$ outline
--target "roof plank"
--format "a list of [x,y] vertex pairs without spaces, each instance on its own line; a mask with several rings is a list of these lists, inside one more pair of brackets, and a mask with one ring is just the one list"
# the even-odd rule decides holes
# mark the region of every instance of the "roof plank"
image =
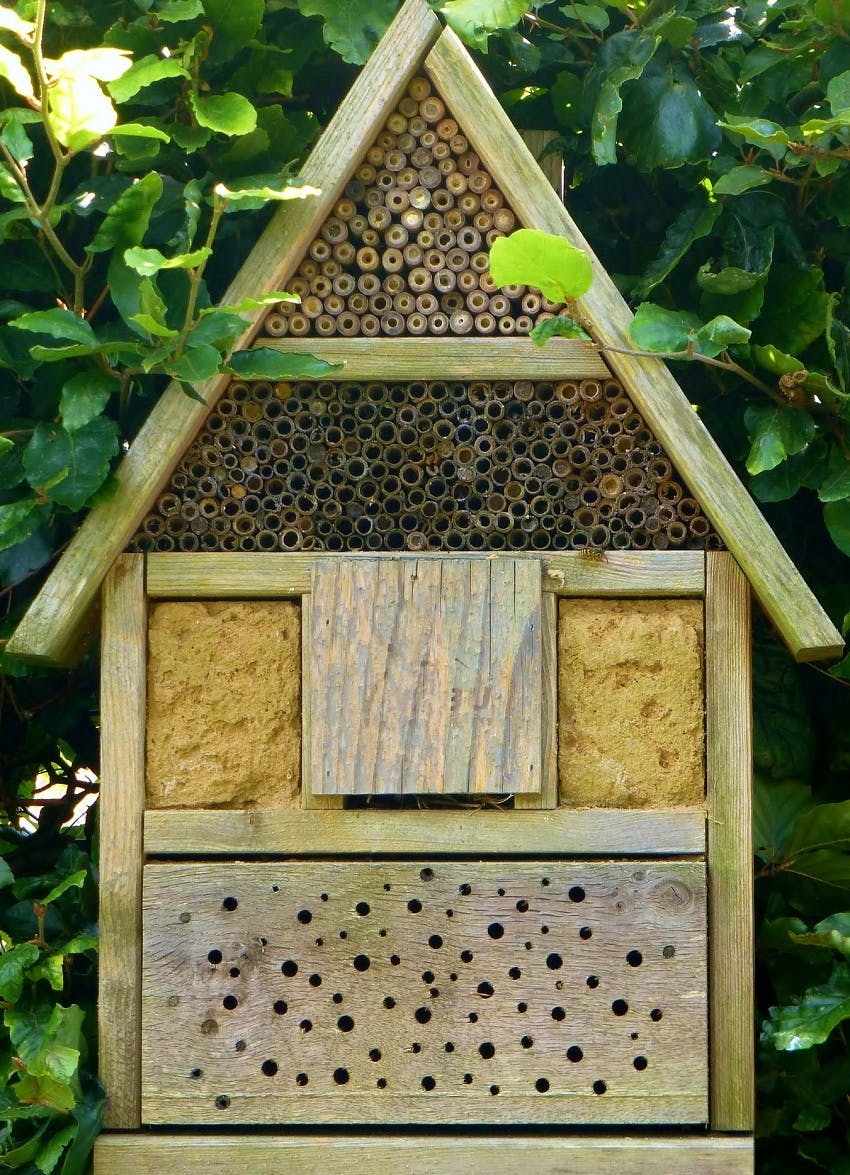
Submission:
[[[696,498],[745,573],[762,607],[776,626],[795,658],[802,661],[841,655],[843,648],[841,636],[805,582],[663,361],[606,350],[605,359],[624,384],[642,415],[682,474]],[[577,303],[581,315],[599,345],[634,350],[628,329],[633,316],[614,283],[549,184],[542,180],[525,144],[458,37],[446,28],[425,61],[426,71],[457,118],[466,128],[473,147],[493,174],[525,226],[559,234],[587,253],[594,268],[591,290]]]

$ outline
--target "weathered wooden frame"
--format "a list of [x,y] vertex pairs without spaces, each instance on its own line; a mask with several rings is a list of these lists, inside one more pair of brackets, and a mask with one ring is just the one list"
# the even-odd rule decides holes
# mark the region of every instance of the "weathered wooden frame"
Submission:
[[399,1135],[358,1134],[254,1136],[250,1135],[205,1135],[201,1147],[196,1136],[160,1134],[141,1136],[102,1136],[95,1146],[94,1175],[153,1175],[178,1171],[183,1175],[206,1175],[210,1169],[241,1168],[255,1175],[275,1175],[283,1170],[293,1175],[310,1175],[342,1167],[351,1175],[372,1175],[376,1172],[407,1172],[423,1168],[423,1155],[427,1155],[428,1175],[453,1175],[460,1168],[469,1175],[512,1175],[523,1166],[539,1175],[606,1175],[616,1169],[619,1175],[667,1175],[671,1172],[697,1172],[701,1175],[750,1175],[754,1168],[751,1139],[719,1136],[697,1137],[590,1135],[558,1136],[522,1133],[482,1136],[460,1133],[441,1135],[416,1133]]

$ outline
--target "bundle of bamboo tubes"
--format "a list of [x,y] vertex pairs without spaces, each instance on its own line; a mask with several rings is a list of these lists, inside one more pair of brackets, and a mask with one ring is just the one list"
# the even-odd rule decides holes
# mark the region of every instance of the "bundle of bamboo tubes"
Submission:
[[560,307],[524,285],[497,289],[489,273],[489,249],[495,239],[519,227],[516,217],[456,122],[424,77],[415,77],[326,220],[288,287],[301,298],[300,304],[281,303],[267,313],[263,330],[271,336],[352,336],[527,335],[536,323],[559,311]]
[[591,380],[580,381],[412,382],[232,383],[209,417],[132,542],[134,550],[276,551],[281,550],[369,551],[388,550],[431,551],[718,547],[720,542],[619,382]]

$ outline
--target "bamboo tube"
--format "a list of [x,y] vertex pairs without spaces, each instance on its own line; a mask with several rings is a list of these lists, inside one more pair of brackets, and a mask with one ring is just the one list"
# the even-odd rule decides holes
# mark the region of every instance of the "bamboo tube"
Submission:
[[415,293],[421,293],[431,289],[433,282],[433,278],[431,273],[425,266],[416,266],[409,271],[408,278],[409,288]]
[[396,175],[396,188],[403,190],[408,192],[416,186],[418,182],[418,173],[415,168],[408,166],[401,169]]
[[428,79],[419,74],[410,81],[407,90],[408,95],[419,104],[431,94],[431,85]]
[[[368,298],[377,293],[380,289],[381,282],[379,277],[372,271],[362,272],[357,279],[357,287],[359,292],[363,294]],[[374,268],[377,268],[377,263],[379,260],[376,253],[376,263]]]
[[439,308],[438,299],[430,292],[427,291],[420,294],[416,297],[416,309],[421,313],[429,315],[437,311]]
[[402,212],[401,219],[401,223],[409,233],[418,231],[422,226],[424,218],[422,210],[410,207]]

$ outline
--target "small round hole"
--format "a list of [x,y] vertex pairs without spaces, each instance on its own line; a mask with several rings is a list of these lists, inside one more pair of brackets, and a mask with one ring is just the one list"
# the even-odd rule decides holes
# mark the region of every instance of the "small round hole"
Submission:
[[445,910],[446,917],[450,918],[454,917],[454,913],[453,909],[449,908]]
[[524,1049],[528,1049],[532,1048],[534,1043],[533,1038],[529,1035],[524,1035],[520,1041],[521,1045]]
[[606,1084],[603,1080],[598,1080],[594,1082],[592,1087],[594,1094],[598,1095],[602,1095],[606,1092],[607,1088]]
[[462,950],[460,956],[461,961],[465,963],[469,963],[473,961],[474,956],[472,951],[468,950]]
[[381,1059],[382,1055],[380,1050],[376,1048],[372,1048],[369,1052],[369,1060],[376,1063]]
[[221,951],[214,949],[209,952],[207,957],[209,962],[214,965],[217,965],[221,963],[223,958]]
[[665,945],[662,951],[662,954],[665,959],[669,959],[673,957],[676,953],[674,945]]
[[226,1095],[217,1095],[215,1099],[215,1106],[219,1109],[223,1110],[229,1108],[230,1104],[230,1098]]
[[641,1071],[645,1070],[648,1066],[648,1059],[644,1056],[636,1056],[633,1061],[633,1065],[636,1070]]
[[551,1018],[557,1022],[563,1021],[566,1017],[566,1012],[562,1007],[556,1006],[551,1011]]
[[235,1051],[239,1053],[243,1052],[247,1049],[247,1044],[245,1040],[240,1039],[236,1041],[235,1046]]
[[472,891],[471,885],[468,883],[462,883],[458,888],[460,894],[464,896],[469,896]]
[[396,954],[390,955],[390,962],[392,966],[398,966],[401,961],[400,957]]
[[414,1017],[418,1023],[423,1025],[428,1023],[432,1017],[432,1013],[428,1008],[423,1006],[416,1009],[414,1013]]
[[583,1051],[578,1045],[574,1045],[567,1048],[566,1055],[568,1060],[573,1063],[579,1063],[584,1057]]
[[445,1053],[451,1053],[455,1051],[455,1046],[453,1042],[450,1041],[445,1043],[444,1048]]
[[308,981],[311,987],[317,988],[322,985],[322,977],[318,974],[313,974],[309,977]]
[[483,998],[490,998],[494,993],[493,985],[487,981],[483,981],[477,985],[477,993]]
[[388,892],[392,889],[391,883],[385,882],[383,886],[384,891]]
[[393,1009],[396,1005],[396,1000],[391,996],[386,996],[383,1001],[383,1006],[387,1009]]
[[336,1084],[341,1085],[348,1083],[350,1076],[348,1070],[342,1067],[336,1068],[333,1073],[333,1079]]
[[436,1081],[433,1076],[426,1076],[422,1078],[421,1084],[423,1089],[430,1091],[436,1087]]
[[235,897],[229,896],[224,899],[222,903],[223,909],[233,912],[238,906],[238,901]]
[[622,999],[616,999],[611,1006],[612,1012],[617,1016],[624,1016],[628,1011],[628,1003]]
[[544,877],[542,878],[541,879],[541,886],[546,887],[550,885],[550,880],[548,877]]
[[234,1010],[238,1005],[238,1001],[237,997],[231,994],[224,997],[222,1003],[225,1009],[230,1010]]
[[663,1013],[661,1009],[655,1007],[650,1013],[650,1017],[652,1021],[657,1022],[662,1019]]
[[547,956],[546,963],[547,967],[552,970],[559,970],[563,965],[563,959],[561,955],[556,953],[552,953]]
[[281,966],[281,971],[285,977],[293,977],[297,974],[298,966],[294,960],[286,960]]
[[470,1012],[468,1015],[468,1021],[471,1023],[477,1023],[479,1016],[474,1012]]
[[429,947],[436,950],[442,948],[443,944],[443,940],[441,936],[437,934],[434,934],[429,937],[428,942]]
[[529,904],[527,900],[523,899],[517,901],[516,906],[517,911],[522,913],[527,912],[529,908]]
[[332,1002],[336,1004],[342,1003],[344,998],[342,994],[337,992],[332,995]]
[[463,1077],[463,1083],[469,1085],[467,1084],[472,1084],[473,1080],[473,1075],[470,1073],[465,1073]]
[[598,976],[594,975],[587,976],[586,984],[588,988],[594,989],[598,987],[600,982]]
[[329,900],[329,896],[327,893],[324,893],[320,894],[320,899],[322,902],[326,902]]
[[287,1003],[283,1000],[278,1000],[274,1002],[273,1007],[274,1012],[279,1015],[284,1015],[288,1009]]
[[429,984],[433,983],[435,977],[433,971],[427,970],[422,973],[422,979],[424,983]]
[[263,1074],[269,1077],[275,1076],[278,1071],[278,1065],[274,1060],[268,1059],[263,1062],[261,1066],[261,1070]]
[[484,1042],[479,1045],[478,1051],[481,1057],[485,1059],[491,1059],[495,1054],[496,1050],[494,1045],[490,1042]]
[[524,1002],[517,1003],[517,1011],[520,1013],[526,1013],[528,1005]]
[[494,1084],[489,1087],[489,1093],[493,1096],[497,1096],[500,1092],[500,1087]]
[[344,1015],[337,1020],[337,1025],[341,1032],[350,1032],[354,1027],[355,1023],[352,1017]]
[[508,974],[511,979],[517,980],[521,977],[522,973],[520,968],[514,966],[509,969]]
[[488,934],[491,939],[497,940],[502,938],[504,935],[504,927],[501,923],[495,922],[488,925]]
[[434,880],[434,871],[429,867],[425,867],[420,872],[420,877],[423,882],[430,882]]
[[545,924],[540,926],[541,934],[545,935],[549,933],[549,926]]
[[584,889],[579,886],[574,886],[569,889],[568,894],[569,899],[576,903],[584,902],[586,895]]
[[356,903],[355,910],[357,915],[362,917],[368,915],[370,912],[370,907],[368,903],[364,901]]
[[297,919],[301,924],[306,925],[312,921],[312,913],[307,909],[303,909],[297,913]]
[[339,932],[339,938],[342,940],[346,940],[348,936],[347,931],[343,930]]
[[299,1072],[296,1076],[295,1080],[297,1085],[302,1087],[307,1085],[309,1080],[307,1073]]
[[376,1084],[379,1089],[385,1089],[387,1086],[387,1079],[382,1077],[377,1079]]
[[229,969],[229,974],[231,978],[238,978],[241,973],[239,967],[233,967]]
[[417,1042],[413,1042],[411,1046],[411,1052],[415,1054],[419,1054],[422,1050],[421,1044]]
[[203,1074],[203,1070],[199,1068],[193,1068],[190,1072],[190,1077],[194,1079],[199,1079]]
[[632,967],[639,967],[642,963],[643,957],[640,951],[636,950],[631,950],[626,956],[627,963]]
[[408,901],[407,906],[408,911],[412,913],[419,913],[422,909],[422,903],[417,899],[412,899]]
[[311,1021],[308,1019],[304,1019],[299,1023],[299,1027],[303,1032],[307,1033],[311,1031],[313,1026]]
[[546,1078],[540,1077],[535,1082],[535,1089],[540,1093],[544,1093],[548,1091],[550,1087],[550,1083]]
[[579,934],[581,939],[587,941],[592,937],[592,930],[589,926],[585,926],[580,929]]
[[355,970],[362,973],[368,970],[371,964],[369,957],[363,954],[357,954],[353,960],[353,966]]

